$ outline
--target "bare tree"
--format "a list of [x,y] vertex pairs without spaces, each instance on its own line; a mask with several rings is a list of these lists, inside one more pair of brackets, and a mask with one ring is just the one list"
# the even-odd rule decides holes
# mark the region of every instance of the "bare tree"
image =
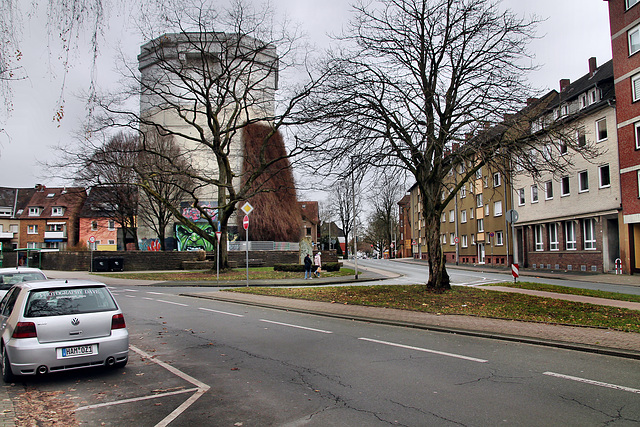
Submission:
[[[292,165],[281,160],[297,156],[303,147],[290,144],[284,152],[274,156],[269,143],[279,129],[292,122],[293,113],[310,91],[310,87],[299,87],[280,97],[278,87],[280,74],[296,64],[295,49],[298,38],[285,27],[276,28],[270,8],[251,7],[241,0],[233,3],[231,8],[219,12],[204,5],[179,2],[179,9],[162,11],[163,28],[173,31],[153,38],[142,47],[139,63],[140,72],[132,66],[127,69],[128,92],[117,97],[104,97],[96,99],[102,114],[96,116],[90,127],[95,132],[121,127],[145,133],[151,132],[172,137],[181,148],[181,157],[188,160],[191,167],[187,170],[175,170],[194,183],[193,190],[187,192],[189,202],[212,227],[218,220],[222,234],[220,259],[223,267],[227,265],[227,241],[229,220],[241,203],[263,191],[274,191],[274,182],[278,176],[278,170],[287,171]],[[269,129],[252,142],[255,146],[252,168],[247,171],[242,169],[242,135],[245,128],[258,123]],[[215,237],[204,231],[182,213],[177,206],[145,187],[145,191],[158,199],[179,221],[201,237],[215,245]],[[143,144],[142,149],[148,155],[173,160]],[[218,205],[214,211],[200,202],[213,200]],[[140,98],[140,109],[131,107],[130,99]]]
[[375,211],[370,218],[370,225],[373,225],[375,231],[374,235],[378,236],[381,232],[383,246],[388,246],[391,255],[393,249],[391,244],[396,240],[397,226],[397,203],[404,193],[399,175],[391,175],[383,173],[375,181],[370,192],[369,201]]
[[331,212],[331,216],[336,219],[343,231],[345,239],[345,245],[346,249],[344,253],[344,258],[347,259],[348,255],[351,251],[349,247],[349,235],[353,238],[354,226],[354,210],[357,222],[357,215],[360,211],[360,198],[357,192],[354,199],[354,186],[350,179],[346,179],[335,183],[331,188],[328,201],[329,205],[328,208]]
[[[534,141],[527,138],[531,119],[548,102],[547,98],[531,103],[531,107],[523,109],[523,102],[534,94],[525,79],[532,67],[527,47],[534,34],[537,18],[519,18],[509,11],[503,11],[495,0],[460,1],[442,0],[381,0],[356,4],[354,19],[340,40],[343,44],[341,50],[330,54],[324,67],[331,75],[317,91],[313,102],[304,110],[316,123],[307,139],[324,142],[323,150],[318,153],[318,168],[338,167],[355,154],[370,166],[408,172],[415,180],[421,195],[429,263],[428,289],[444,290],[450,287],[440,241],[440,215],[459,189],[483,164],[491,165],[497,170],[511,164],[512,157],[522,160],[522,165],[532,170],[542,167],[559,167],[559,162],[544,165],[527,163]],[[462,165],[467,166],[457,186],[446,188],[446,176]],[[574,143],[575,136],[564,135],[565,143]],[[519,111],[516,116],[506,116]]]

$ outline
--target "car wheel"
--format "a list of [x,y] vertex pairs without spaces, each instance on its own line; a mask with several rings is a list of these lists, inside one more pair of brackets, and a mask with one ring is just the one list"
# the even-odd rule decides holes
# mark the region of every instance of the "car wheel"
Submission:
[[4,346],[1,349],[2,356],[0,365],[1,368],[3,381],[7,383],[13,382],[15,377],[11,370],[10,363],[8,355]]

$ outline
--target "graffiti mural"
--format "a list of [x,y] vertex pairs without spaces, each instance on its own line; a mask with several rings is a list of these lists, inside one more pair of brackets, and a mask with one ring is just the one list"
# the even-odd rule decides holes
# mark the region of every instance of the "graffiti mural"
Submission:
[[161,247],[160,240],[158,239],[148,238],[150,239],[143,239],[139,240],[139,247],[141,251],[160,251]]
[[[184,217],[194,222],[207,221],[206,217],[203,217],[202,214],[198,208],[187,202],[182,202],[180,208]],[[212,221],[217,221],[218,210],[217,207],[217,202],[211,201],[203,201],[199,203],[200,209],[202,209],[214,220]]]
[[[176,224],[175,233],[178,245],[178,251],[190,251],[197,250],[214,251],[214,246],[210,242],[200,236],[184,225]],[[197,226],[215,239],[215,230],[209,223],[196,223],[195,225]]]

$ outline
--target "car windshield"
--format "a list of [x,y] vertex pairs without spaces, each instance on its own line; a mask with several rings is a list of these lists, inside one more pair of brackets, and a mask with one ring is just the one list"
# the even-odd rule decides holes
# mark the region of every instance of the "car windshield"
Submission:
[[16,272],[4,273],[0,273],[0,290],[6,290],[11,288],[15,284],[26,281],[39,280],[45,280],[46,278],[43,273],[39,272],[26,272],[14,271]]
[[116,310],[117,308],[115,302],[107,289],[103,286],[97,287],[62,288],[39,290],[32,290],[29,295],[25,310],[25,317],[41,317],[87,313]]

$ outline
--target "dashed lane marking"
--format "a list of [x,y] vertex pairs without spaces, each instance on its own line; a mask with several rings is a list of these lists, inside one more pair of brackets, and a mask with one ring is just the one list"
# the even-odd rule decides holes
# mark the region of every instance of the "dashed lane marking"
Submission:
[[316,332],[327,334],[331,334],[333,332],[329,331],[312,328],[296,325],[278,322],[262,319],[259,320],[262,322],[269,323],[284,326],[311,331]]
[[205,308],[199,308],[199,310],[200,310],[222,314],[238,317],[244,317],[244,315],[243,315],[232,313],[216,310]]
[[168,301],[164,300],[156,299],[156,301],[164,303],[176,305],[185,307],[189,307],[187,306],[189,305],[176,302]]
[[471,357],[457,354],[428,349],[395,343],[383,341],[367,338],[362,337],[358,339],[360,340],[401,348],[430,353],[439,355],[461,359],[471,361],[482,363],[488,362],[488,360]]
[[551,376],[557,378],[569,380],[602,387],[629,392],[633,393],[640,394],[640,390],[628,387],[607,383],[588,379],[566,375],[552,372],[544,372],[543,375]]

